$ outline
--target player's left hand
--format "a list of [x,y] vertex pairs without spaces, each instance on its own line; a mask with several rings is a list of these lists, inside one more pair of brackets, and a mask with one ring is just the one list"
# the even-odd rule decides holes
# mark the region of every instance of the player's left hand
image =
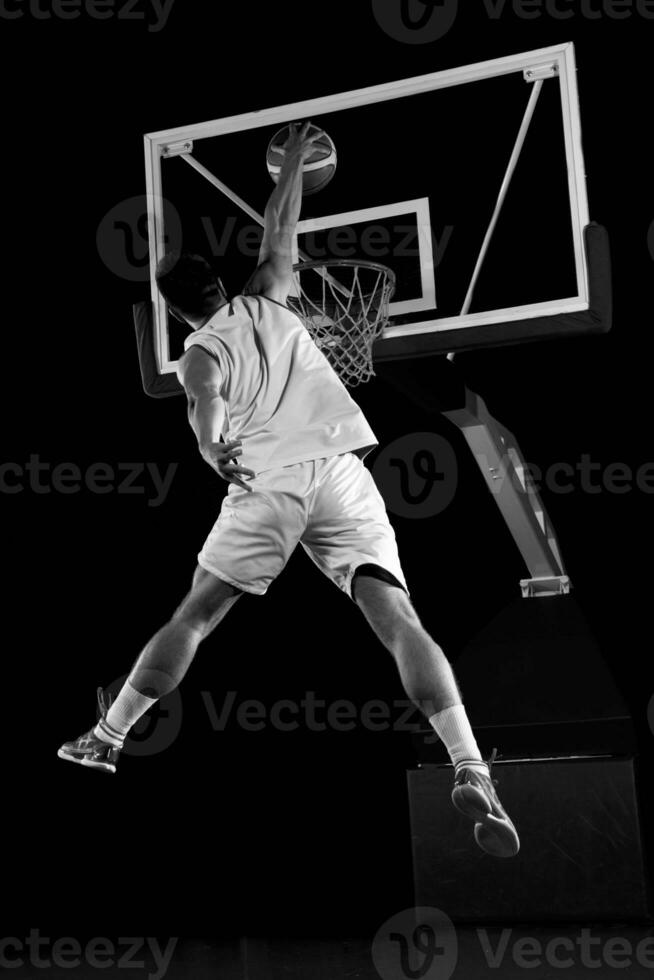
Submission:
[[227,443],[213,443],[201,450],[201,454],[208,464],[224,479],[230,483],[234,483],[251,493],[253,488],[245,483],[243,477],[254,479],[256,475],[253,471],[237,465],[235,461],[242,453],[242,444],[240,440]]

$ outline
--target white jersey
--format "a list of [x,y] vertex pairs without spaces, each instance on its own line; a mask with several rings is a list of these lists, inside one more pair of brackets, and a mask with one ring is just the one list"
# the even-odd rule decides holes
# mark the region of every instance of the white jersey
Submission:
[[221,393],[227,414],[222,438],[226,441],[242,440],[242,454],[238,464],[258,472],[354,451],[361,459],[379,444],[363,413],[325,357],[315,344],[300,318],[286,307],[262,295],[237,296],[221,309],[201,328],[185,338],[185,350],[194,345],[201,347],[217,361],[222,377]]

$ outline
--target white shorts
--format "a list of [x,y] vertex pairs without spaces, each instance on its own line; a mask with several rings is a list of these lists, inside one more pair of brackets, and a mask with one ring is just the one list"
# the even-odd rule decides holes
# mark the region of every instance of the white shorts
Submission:
[[261,472],[251,484],[252,492],[231,483],[218,519],[198,556],[198,562],[202,568],[245,592],[262,596],[283,569],[299,541],[320,570],[352,599],[352,578],[360,565],[372,564],[391,574],[408,593],[399,558],[395,534],[388,518],[384,502],[369,471],[357,455],[348,453]]

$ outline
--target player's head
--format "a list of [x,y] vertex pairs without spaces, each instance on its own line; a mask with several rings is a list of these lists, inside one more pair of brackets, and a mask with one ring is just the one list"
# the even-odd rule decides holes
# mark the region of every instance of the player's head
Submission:
[[156,283],[174,315],[185,320],[193,325],[213,314],[227,299],[221,280],[216,275],[208,261],[202,256],[186,252],[173,251],[169,253],[159,262],[156,272]]

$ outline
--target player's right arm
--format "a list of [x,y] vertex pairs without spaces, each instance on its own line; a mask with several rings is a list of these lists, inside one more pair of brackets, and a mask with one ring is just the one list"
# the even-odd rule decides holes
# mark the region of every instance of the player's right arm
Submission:
[[297,126],[291,126],[289,139],[284,147],[284,158],[278,182],[268,202],[264,216],[264,232],[257,269],[245,289],[245,294],[261,294],[284,304],[291,289],[293,270],[293,247],[295,234],[301,211],[303,164],[313,151],[315,142],[326,134],[320,129],[308,136],[311,123],[307,122],[298,133]]
[[240,440],[228,443],[222,442],[222,433],[226,417],[225,404],[221,394],[223,379],[218,364],[209,353],[195,345],[189,348],[178,361],[178,375],[187,395],[189,421],[198,441],[200,453],[207,463],[227,482],[235,483],[245,489],[252,491],[240,476],[254,478],[255,474],[251,470],[238,466],[235,461],[242,453]]

